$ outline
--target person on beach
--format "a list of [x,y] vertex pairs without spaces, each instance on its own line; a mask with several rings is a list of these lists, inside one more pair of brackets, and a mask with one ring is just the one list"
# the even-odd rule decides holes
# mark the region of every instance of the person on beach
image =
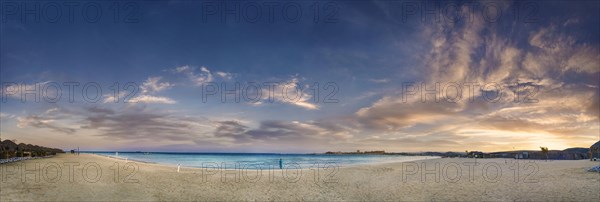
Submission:
[[283,162],[281,158],[279,160],[279,168],[282,169],[283,167]]

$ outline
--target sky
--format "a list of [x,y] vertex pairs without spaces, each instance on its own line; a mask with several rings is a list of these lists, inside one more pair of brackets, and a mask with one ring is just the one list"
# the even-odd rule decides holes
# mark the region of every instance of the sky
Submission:
[[365,150],[384,150],[389,152],[450,151],[501,151],[521,149],[588,147],[600,139],[600,3],[596,1],[238,1],[158,1],[68,1],[1,2],[0,59],[0,138],[65,149],[79,148],[90,151],[254,152],[273,152],[294,153]]

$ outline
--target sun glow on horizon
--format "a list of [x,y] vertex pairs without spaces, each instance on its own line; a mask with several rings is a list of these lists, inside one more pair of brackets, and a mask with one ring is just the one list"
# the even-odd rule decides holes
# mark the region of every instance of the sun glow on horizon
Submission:
[[478,129],[464,129],[460,130],[459,134],[467,134],[473,138],[484,138],[495,146],[479,146],[473,145],[473,148],[484,150],[490,152],[499,151],[522,150],[539,150],[540,147],[547,147],[551,150],[563,150],[568,148],[579,147],[586,148],[597,141],[593,138],[581,139],[574,139],[570,141],[567,141],[551,133],[542,131],[538,132],[524,132],[498,130]]

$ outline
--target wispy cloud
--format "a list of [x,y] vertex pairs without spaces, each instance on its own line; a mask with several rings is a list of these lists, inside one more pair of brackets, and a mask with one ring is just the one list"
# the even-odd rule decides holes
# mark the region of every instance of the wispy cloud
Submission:
[[[310,149],[314,151],[368,149],[382,149],[395,151],[454,150],[475,149],[487,151],[509,149],[514,145],[537,147],[546,142],[551,149],[585,145],[598,140],[600,103],[600,49],[596,35],[597,4],[581,2],[586,6],[567,4],[540,4],[543,22],[526,23],[515,21],[486,22],[480,7],[459,6],[459,13],[470,18],[456,23],[440,22],[423,22],[420,15],[413,15],[417,22],[401,22],[392,1],[374,2],[372,8],[344,6],[352,15],[340,15],[340,30],[371,30],[360,34],[365,40],[355,40],[356,34],[318,30],[313,37],[287,33],[291,29],[270,30],[294,40],[282,44],[278,37],[264,43],[232,43],[222,40],[206,40],[209,52],[202,49],[154,49],[119,52],[115,56],[162,55],[143,61],[134,60],[135,66],[148,67],[147,72],[135,72],[135,67],[122,72],[138,74],[139,91],[134,94],[122,89],[118,93],[103,86],[103,103],[90,103],[82,100],[82,84],[75,89],[75,103],[66,102],[69,95],[64,85],[61,103],[33,102],[32,90],[40,91],[42,86],[56,80],[86,79],[91,74],[101,79],[94,82],[113,84],[112,77],[117,68],[106,71],[91,68],[98,66],[115,66],[113,62],[94,61],[90,69],[75,71],[57,67],[89,63],[94,57],[79,57],[40,47],[42,52],[52,55],[43,57],[12,52],[6,62],[16,66],[11,69],[2,68],[3,81],[26,79],[25,83],[10,87],[3,86],[0,90],[8,99],[8,103],[2,103],[2,135],[12,136],[27,135],[41,139],[54,135],[60,137],[78,135],[78,140],[57,138],[66,142],[107,140],[98,147],[118,148],[108,143],[142,143],[150,149],[241,148],[259,151]],[[431,96],[423,103],[418,92],[404,101],[400,83],[404,80],[426,83],[430,90],[438,81],[443,86],[450,83],[498,84],[502,98],[496,102],[487,101],[483,96],[496,91],[478,88],[471,92],[463,86],[462,98],[455,102],[444,100],[436,103]],[[242,104],[200,103],[201,85],[209,83],[232,88],[231,82],[246,83],[243,79],[251,79],[256,83],[280,81],[274,89],[261,88],[262,99]],[[342,85],[343,95],[338,106],[322,104],[323,95],[314,96],[313,86],[302,84],[307,79],[329,79]],[[140,41],[172,40],[173,44],[188,43],[189,39],[149,33],[141,39],[125,41],[123,48],[138,47]],[[211,66],[171,66],[161,74],[139,75],[159,70],[166,63],[179,61],[202,62],[221,65],[228,70]],[[13,43],[36,47],[35,41],[21,37],[5,36]],[[523,96],[535,91],[536,102],[527,103],[515,100],[516,95]],[[516,4],[510,0],[497,3],[501,11],[510,11]],[[556,5],[564,5],[568,14],[557,12],[558,19],[548,15]],[[56,68],[36,76],[40,67],[25,68],[33,63]],[[252,53],[236,46],[260,45]],[[313,41],[315,37],[322,39],[318,46],[301,41]],[[219,29],[202,29],[191,32],[206,33]],[[271,36],[260,31],[250,37]],[[90,45],[83,47],[63,48],[67,50],[83,50]],[[27,90],[27,103],[19,102]],[[41,33],[38,37],[59,35]],[[243,31],[247,26],[232,27]],[[213,98],[221,100],[217,92]],[[381,12],[374,16],[373,9]],[[57,59],[49,62],[42,58]]]
[[383,79],[369,79],[370,82],[377,83],[389,83],[390,81],[390,80],[386,78],[381,78]]
[[68,134],[72,134],[76,132],[76,128],[74,127],[64,126],[66,125],[58,121],[66,118],[65,111],[58,108],[52,108],[47,110],[43,113],[38,115],[30,115],[19,117],[17,117],[17,127],[22,128],[32,127],[34,128],[49,129],[56,132]]
[[[589,83],[598,84],[597,77],[600,70],[600,56],[598,47],[583,43],[577,43],[574,37],[561,31],[558,25],[540,28],[530,34],[526,45],[518,44],[508,36],[503,35],[492,26],[485,26],[485,22],[476,20],[472,23],[458,24],[451,27],[435,25],[423,25],[423,43],[428,44],[430,48],[414,54],[423,59],[422,68],[426,74],[420,79],[431,87],[437,82],[442,84],[472,82],[481,84],[492,83],[500,84],[504,96],[500,102],[494,103],[482,100],[483,90],[476,90],[469,96],[463,91],[464,97],[458,102],[436,101],[420,102],[420,94],[404,103],[400,95],[388,95],[369,106],[357,110],[354,118],[359,127],[377,133],[398,133],[388,140],[400,139],[404,140],[414,134],[433,129],[435,125],[450,125],[459,126],[438,135],[449,137],[461,134],[467,129],[471,129],[469,136],[481,135],[501,143],[513,141],[523,145],[533,145],[544,141],[544,137],[552,141],[565,141],[577,137],[585,141],[592,141],[597,138],[599,115],[598,92],[596,88],[590,87]],[[532,103],[514,102],[514,92],[524,96],[535,87],[539,87],[539,91],[536,96],[537,102]],[[501,139],[503,134],[520,135],[535,135],[535,137],[522,141]],[[504,145],[491,142],[477,146],[481,148],[499,148]],[[472,140],[457,139],[452,141],[457,143],[472,144]],[[580,80],[569,80],[563,75],[576,75]],[[562,147],[567,145],[553,144]]]
[[216,74],[216,75],[226,80],[231,80],[233,78],[233,74],[225,72],[218,71],[214,73]]
[[[298,77],[292,77],[292,78],[284,82],[279,83],[273,87],[275,89],[264,88],[262,94],[263,101],[259,103],[263,103],[270,102],[274,101],[299,107],[309,110],[315,110],[320,109],[318,105],[312,101],[313,95],[309,94],[308,85],[301,86]],[[271,95],[271,90],[273,93],[272,97],[266,95]],[[255,106],[259,106],[260,104],[255,103],[254,102]],[[272,98],[274,100],[268,100]]]
[[201,86],[202,84],[207,83],[213,81],[213,76],[209,69],[208,68],[203,66],[199,68],[199,71],[197,71],[198,68],[185,65],[187,66],[182,66],[174,68],[174,72],[186,75],[191,82],[195,85],[197,86]]
[[132,92],[134,93],[132,97],[127,97],[130,95],[126,92],[121,91],[117,95],[113,94],[109,94],[104,96],[104,103],[109,103],[117,101],[120,101],[131,104],[174,104],[178,103],[173,99],[168,97],[153,95],[158,93],[169,89],[175,86],[169,82],[159,82],[163,77],[150,77],[138,88],[142,90],[138,92]]
[[142,93],[151,93],[158,92],[169,89],[174,86],[174,85],[168,82],[161,82],[159,81],[163,78],[161,77],[149,77],[140,87],[142,91]]
[[313,121],[302,122],[298,121],[264,121],[260,123],[259,127],[253,129],[239,122],[233,121],[221,121],[216,123],[218,126],[215,130],[214,134],[218,137],[224,137],[231,138],[237,142],[246,143],[256,141],[262,141],[273,142],[285,140],[298,140],[305,141],[309,140],[328,141],[338,141],[351,138],[352,136],[349,130],[343,126],[325,121],[321,122]]
[[202,123],[207,122],[205,119],[180,116],[176,116],[169,113],[149,109],[142,106],[129,106],[118,111],[104,108],[90,108],[86,110],[91,113],[85,116],[81,128],[88,129],[98,130],[101,136],[108,138],[115,138],[121,140],[143,140],[150,141],[154,140],[158,141],[162,140],[183,141],[191,141],[195,138],[201,138],[202,134],[198,128],[202,128]]
[[196,86],[200,86],[206,83],[215,81],[215,79],[227,80],[231,80],[233,78],[233,74],[228,72],[219,71],[213,72],[207,67],[203,66],[199,67],[195,67],[188,65],[177,67],[170,71],[177,74],[182,74],[186,76],[191,83]]
[[[2,83],[2,87],[0,89],[0,95],[2,96],[0,101],[4,101],[5,98],[9,98],[16,99],[20,100],[24,102],[33,102],[38,101],[42,99],[41,94],[42,91],[49,96],[53,96],[57,94],[63,92],[57,92],[57,88],[49,88],[43,89],[45,85],[53,82],[51,81],[44,81],[46,82],[28,83],[12,83],[8,82],[6,83]],[[53,83],[53,85],[57,85],[60,87],[61,84]]]
[[0,111],[0,121],[9,119],[13,119],[17,117],[16,116],[12,114],[6,113],[1,113]]
[[166,104],[174,104],[177,102],[167,97],[154,96],[148,95],[139,95],[141,96],[134,97],[131,99],[127,101],[130,103],[145,103]]

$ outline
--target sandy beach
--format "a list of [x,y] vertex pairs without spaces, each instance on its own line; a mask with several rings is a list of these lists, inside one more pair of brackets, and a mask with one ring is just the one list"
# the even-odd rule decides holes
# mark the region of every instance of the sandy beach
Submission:
[[600,174],[585,171],[590,167],[599,163],[586,160],[542,161],[517,161],[510,159],[478,159],[456,158],[432,159],[410,162],[355,166],[336,169],[316,169],[286,170],[287,174],[279,169],[258,171],[254,170],[222,170],[211,168],[181,168],[178,174],[176,166],[162,165],[121,160],[89,154],[74,155],[62,154],[52,158],[31,160],[1,165],[0,201],[106,201],[129,200],[158,201],[172,200],[183,201],[239,200],[280,201],[358,201],[379,201],[383,200],[420,201],[445,200],[458,201],[539,201],[545,200],[574,201],[594,201],[600,199]]

